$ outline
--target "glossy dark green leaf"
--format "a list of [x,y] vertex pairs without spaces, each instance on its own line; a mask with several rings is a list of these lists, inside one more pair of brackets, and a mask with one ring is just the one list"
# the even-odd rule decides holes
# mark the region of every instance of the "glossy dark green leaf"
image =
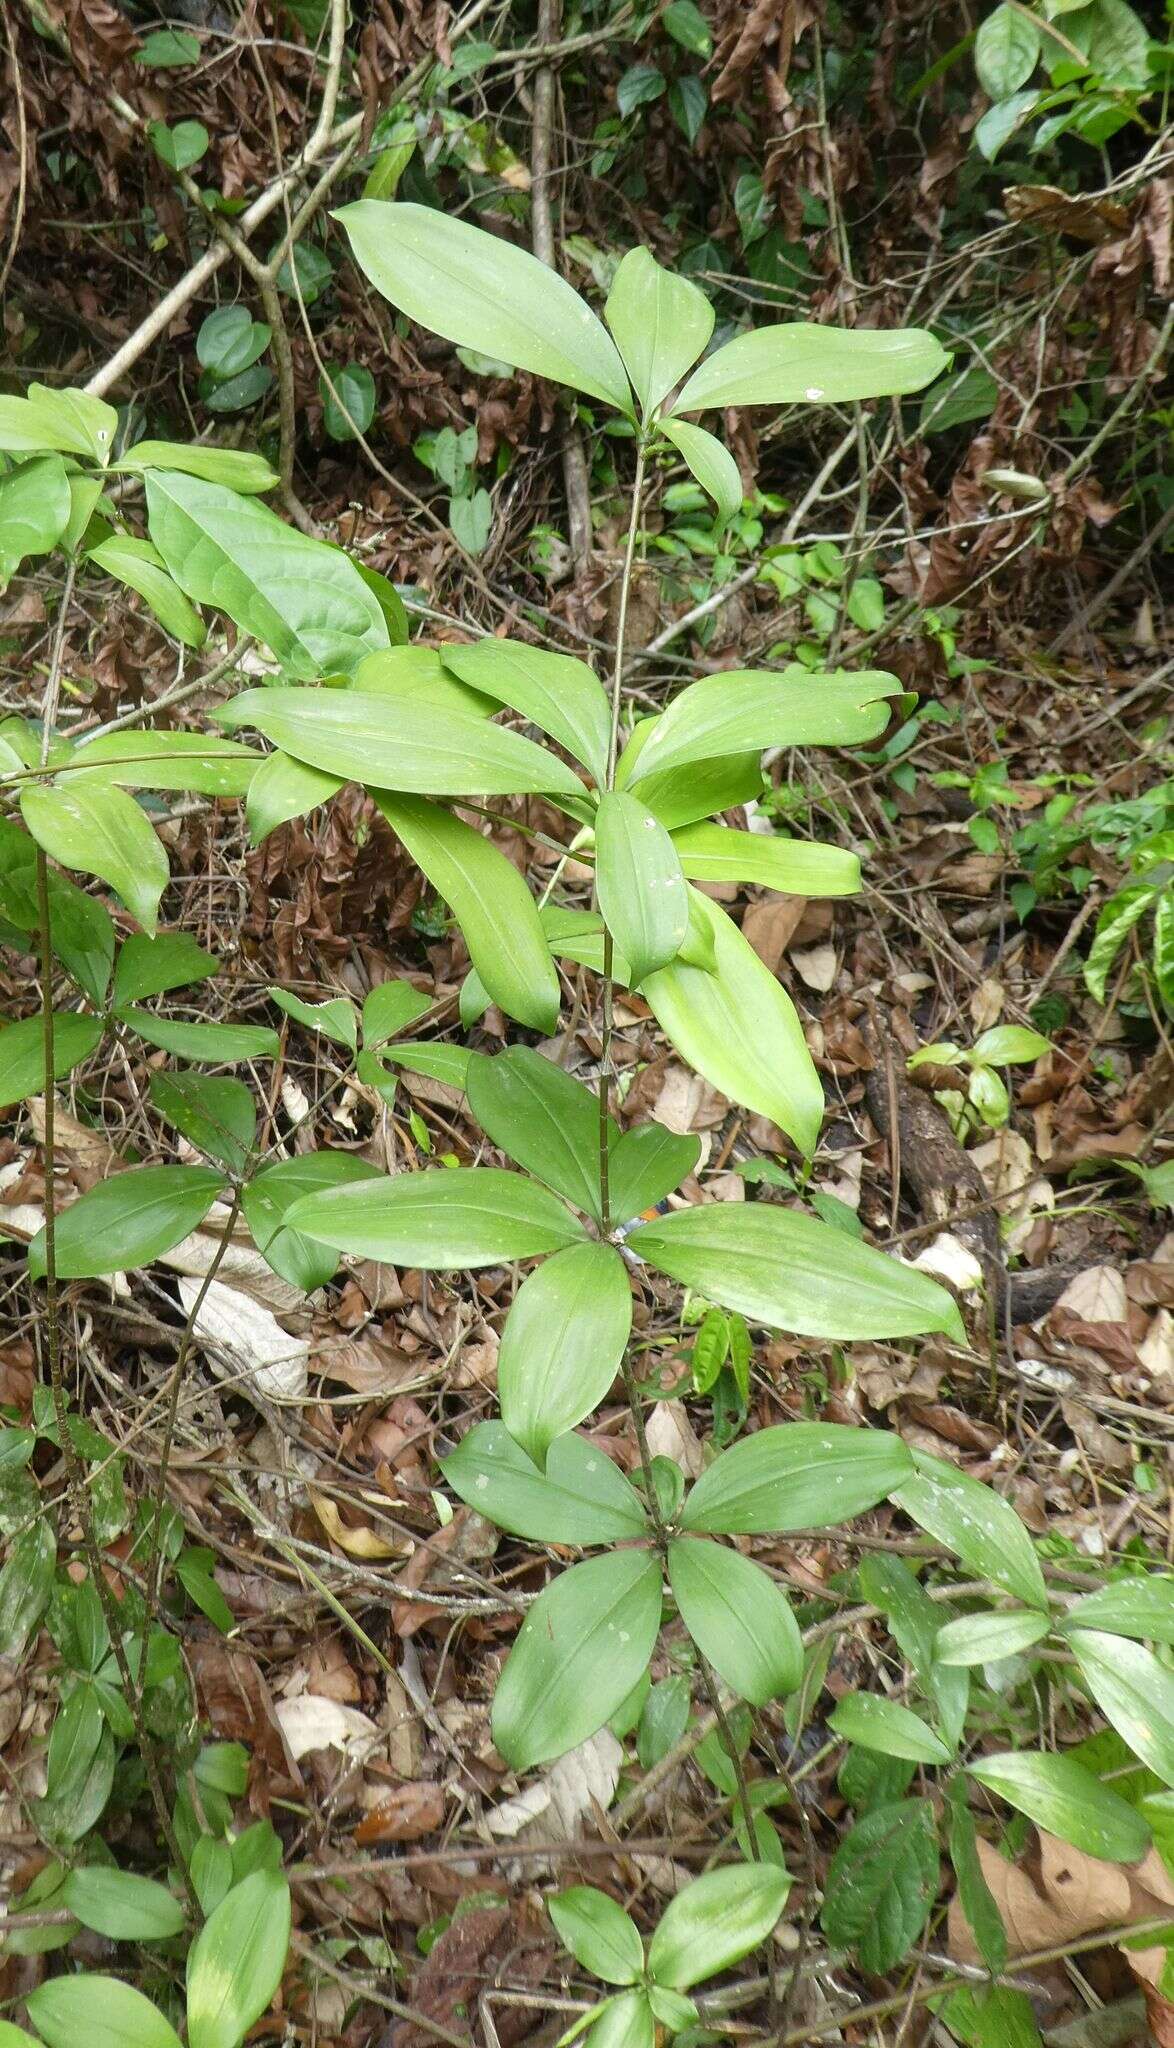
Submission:
[[476,1425],[440,1463],[445,1479],[462,1500],[509,1532],[533,1541],[586,1547],[628,1541],[647,1532],[647,1518],[639,1496],[613,1461],[582,1437],[568,1434],[550,1446],[543,1474],[500,1423],[485,1423]]
[[584,1241],[555,1254],[525,1279],[511,1307],[501,1339],[498,1363],[498,1392],[504,1426],[541,1469],[550,1444],[588,1416],[603,1399],[619,1371],[631,1326],[632,1307],[630,1283],[623,1261],[610,1245]]
[[878,1503],[911,1472],[911,1457],[901,1439],[887,1432],[832,1424],[790,1423],[761,1430],[726,1449],[704,1473],[687,1498],[682,1519],[684,1528],[719,1533],[763,1533],[808,1527],[824,1527],[844,1522]]
[[529,1047],[512,1047],[496,1056],[475,1059],[468,1074],[469,1107],[489,1138],[527,1170],[598,1221],[600,1196],[598,1163],[599,1101],[583,1084]]
[[326,432],[335,442],[347,442],[367,433],[374,417],[376,397],[375,383],[370,371],[362,364],[351,363],[341,366],[332,365],[319,372],[318,386]]
[[623,1549],[592,1559],[556,1576],[528,1611],[495,1690],[492,1718],[493,1743],[513,1769],[520,1771],[567,1753],[600,1729],[621,1704],[648,1663],[659,1631],[661,1608],[661,1567],[656,1555],[641,1549]]
[[1120,1635],[1073,1629],[1068,1637],[1080,1671],[1102,1713],[1140,1759],[1167,1784],[1174,1786],[1174,1675],[1149,1649]]
[[653,1121],[631,1127],[611,1146],[609,1164],[609,1196],[614,1222],[625,1225],[658,1203],[692,1173],[700,1155],[700,1139],[693,1135],[676,1133]]
[[378,1177],[306,1196],[291,1208],[286,1219],[294,1229],[343,1251],[407,1267],[449,1269],[505,1263],[558,1250],[583,1238],[583,1229],[561,1201],[525,1176],[494,1168],[438,1169]]
[[122,1005],[116,1013],[120,1021],[149,1042],[183,1059],[216,1064],[277,1056],[280,1049],[279,1035],[269,1027],[234,1024],[210,1024],[163,1017],[134,1005]]
[[913,1454],[916,1473],[893,1493],[896,1504],[927,1533],[956,1552],[966,1566],[977,1575],[1000,1585],[1030,1606],[1046,1614],[1048,1607],[1046,1588],[1030,1536],[1014,1509],[992,1490],[944,1461],[916,1449]]
[[380,983],[370,990],[364,1000],[362,1012],[362,1030],[364,1045],[370,1048],[377,1047],[403,1030],[432,1007],[431,998],[403,978]]
[[288,991],[271,985],[267,992],[274,1003],[285,1013],[308,1029],[319,1033],[353,1053],[358,1044],[358,1024],[354,1005],[348,997],[337,997],[318,1002],[309,1002]]
[[[222,1171],[192,1166],[136,1167],[110,1176],[85,1193],[58,1216],[56,1224],[56,1269],[60,1278],[90,1277],[143,1267],[171,1249],[198,1226],[225,1182]],[[45,1273],[45,1243],[42,1229],[29,1248],[29,1271],[37,1279]]]
[[220,963],[214,955],[205,951],[187,933],[169,932],[149,937],[143,934],[132,934],[124,942],[120,950],[114,976],[113,1003],[117,1007],[205,979],[219,972]]
[[902,1959],[924,1928],[939,1887],[939,1853],[933,1808],[927,1799],[916,1799],[878,1807],[856,1823],[834,1854],[825,1882],[820,1924],[833,1946],[854,1950],[862,1968],[871,1975],[883,1975]]
[[967,1804],[965,1779],[953,1778],[946,1787],[947,1806],[948,1846],[957,1884],[959,1902],[983,1960],[992,1974],[1001,1974],[1006,1966],[1008,1951],[1007,1935],[1000,1911],[987,1882],[979,1854],[976,1824]]
[[787,1599],[765,1571],[734,1549],[691,1537],[671,1541],[668,1552],[669,1579],[681,1618],[692,1640],[732,1690],[758,1707],[797,1689],[803,1674],[803,1644]]
[[161,1071],[151,1074],[149,1086],[150,1099],[166,1120],[201,1151],[221,1162],[234,1175],[244,1172],[256,1132],[256,1105],[250,1089],[233,1078]]
[[275,1272],[291,1284],[310,1292],[330,1281],[338,1266],[338,1251],[289,1228],[284,1221],[289,1208],[304,1196],[330,1187],[371,1178],[369,1162],[345,1152],[320,1151],[303,1154],[265,1166],[246,1186],[242,1199],[243,1212],[257,1248]]
[[952,1761],[952,1753],[920,1716],[897,1701],[875,1694],[857,1692],[848,1694],[839,1701],[828,1720],[828,1726],[841,1739],[889,1755],[920,1763],[946,1765]]

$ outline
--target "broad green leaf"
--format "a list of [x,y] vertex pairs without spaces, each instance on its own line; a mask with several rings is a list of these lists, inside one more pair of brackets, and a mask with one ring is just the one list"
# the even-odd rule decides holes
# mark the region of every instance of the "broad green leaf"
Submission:
[[[134,1269],[150,1264],[195,1230],[224,1186],[223,1172],[192,1166],[134,1167],[98,1183],[57,1217],[55,1238],[56,1268],[59,1278],[91,1277]],[[29,1247],[29,1272],[35,1279],[45,1276],[45,1237],[42,1229]]]
[[1068,1637],[1080,1671],[1104,1716],[1143,1762],[1168,1785],[1174,1786],[1174,1675],[1148,1648],[1119,1635],[1074,1629]]
[[1169,1013],[1174,1016],[1174,887],[1168,884],[1161,893],[1155,906],[1153,929],[1152,970],[1159,997]]
[[416,696],[443,714],[452,709],[487,719],[493,716],[497,708],[494,698],[462,682],[442,661],[440,649],[417,643],[394,646],[363,658],[351,682],[354,689],[366,695],[378,694],[391,699],[398,705]]
[[1157,898],[1153,883],[1145,882],[1127,886],[1112,896],[1102,907],[1098,916],[1091,948],[1083,969],[1084,985],[1096,1001],[1102,1005],[1106,1002],[1108,976],[1130,933]]
[[895,1337],[942,1329],[961,1338],[960,1319],[952,1295],[926,1276],[820,1220],[763,1202],[705,1204],[675,1211],[629,1233],[628,1245],[652,1264],[716,1302],[739,1311],[753,1322],[803,1335],[846,1340]]
[[[52,867],[47,875],[53,951],[98,1007],[104,1003],[115,951],[114,925],[104,905]],[[29,950],[39,950],[40,912],[37,898],[35,841],[20,825],[0,818],[0,916],[31,937]]]
[[667,419],[662,422],[662,430],[681,455],[691,473],[715,504],[719,531],[739,511],[745,494],[741,474],[734,456],[715,435],[691,422]]
[[1033,1062],[1051,1050],[1050,1041],[1039,1033],[1023,1026],[1004,1025],[993,1027],[979,1035],[971,1049],[971,1058],[995,1066]]
[[952,1761],[952,1752],[920,1716],[897,1701],[874,1694],[857,1692],[847,1695],[839,1701],[828,1719],[828,1727],[842,1739],[887,1755],[925,1764],[947,1765]]
[[330,1281],[339,1264],[336,1250],[310,1239],[285,1224],[288,1209],[303,1196],[344,1183],[370,1179],[369,1163],[351,1154],[318,1150],[265,1166],[245,1187],[242,1198],[243,1213],[258,1250],[278,1275],[309,1293]]
[[938,2007],[939,2015],[953,2037],[967,2048],[1041,2048],[1042,2039],[1030,1999],[1026,1993],[1010,1987],[991,1985],[981,1988],[961,1987],[948,1995]]
[[625,1549],[592,1559],[556,1576],[529,1609],[496,1687],[491,1724],[495,1746],[514,1770],[522,1771],[565,1754],[599,1730],[617,1710],[649,1662],[660,1627],[661,1575],[659,1560],[647,1550]]
[[185,1917],[181,1904],[164,1885],[125,1871],[96,1864],[71,1870],[62,1888],[61,1901],[84,1926],[113,1940],[149,1941],[169,1938],[183,1931]]
[[[44,1036],[42,1016],[38,1015],[0,1029],[0,1108],[42,1092],[45,1084]],[[54,1012],[54,1078],[61,1079],[92,1052],[102,1039],[103,1027],[99,1018],[61,1012]]]
[[1097,5],[1080,9],[1077,17],[1065,24],[1070,38],[1085,54],[1097,82],[1112,89],[1126,92],[1143,90],[1153,77],[1149,67],[1149,54],[1152,47],[1144,20],[1126,0],[1097,0]]
[[186,1060],[217,1064],[277,1056],[280,1049],[279,1035],[269,1027],[231,1024],[209,1024],[162,1017],[133,1005],[123,1005],[116,1013],[120,1021],[149,1042]]
[[975,39],[974,60],[979,82],[992,101],[1004,100],[1025,84],[1034,70],[1040,54],[1042,34],[1039,24],[1013,8],[1004,4],[998,6],[980,22]]
[[100,735],[80,745],[63,771],[63,786],[74,788],[79,782],[188,791],[216,797],[238,797],[246,793],[264,757],[241,743],[192,732],[127,731]]
[[765,1571],[733,1549],[694,1537],[671,1541],[668,1550],[668,1576],[681,1618],[692,1640],[733,1691],[756,1706],[764,1706],[772,1699],[795,1691],[803,1675],[803,1644],[786,1598]]
[[382,1062],[388,1062],[440,1081],[460,1092],[464,1092],[473,1055],[465,1047],[434,1041],[396,1041],[381,1046],[378,1056],[363,1052],[359,1053],[358,1070],[361,1078],[364,1072],[364,1062],[370,1061],[375,1068]]
[[213,605],[271,649],[291,675],[307,679],[322,673],[351,671],[364,654],[388,644],[387,627],[379,604],[344,553],[284,522],[254,497],[245,497],[223,485],[177,471],[151,470],[145,475],[150,536],[176,582],[195,602]]
[[511,1308],[502,1335],[498,1363],[498,1394],[504,1426],[541,1469],[550,1444],[588,1416],[603,1399],[619,1370],[630,1331],[632,1310],[630,1283],[622,1260],[612,1246],[586,1241],[558,1252],[524,1280]]
[[899,1438],[888,1432],[837,1425],[799,1422],[765,1428],[725,1450],[701,1477],[688,1496],[681,1520],[684,1528],[715,1533],[763,1533],[843,1523],[876,1504],[911,1470],[910,1454]]
[[543,1474],[499,1422],[477,1424],[440,1463],[445,1479],[463,1501],[507,1531],[531,1541],[587,1547],[628,1541],[647,1533],[647,1519],[640,1497],[613,1461],[584,1438],[570,1434],[551,1444]]
[[584,2015],[584,2023],[589,2024],[590,2030],[586,2038],[592,2048],[654,2048],[656,2030],[648,1994],[641,1990],[623,1992],[602,2002],[593,2020],[591,2014]]
[[25,1998],[26,2009],[47,2048],[76,2048],[82,2040],[91,2048],[182,2048],[177,2034],[157,2008],[133,1986],[88,1970],[77,1974],[47,1979]]
[[870,1975],[885,1975],[908,1951],[925,1925],[939,1886],[939,1853],[933,1808],[927,1799],[916,1799],[878,1807],[857,1822],[837,1850],[827,1873],[820,1924],[833,1946],[854,1949],[862,1968]]
[[973,130],[974,145],[988,162],[993,162],[1004,144],[1040,106],[1043,96],[1037,89],[1028,88],[992,105],[980,119]]
[[1052,1624],[1047,1614],[1033,1611],[1006,1611],[970,1615],[945,1624],[935,1637],[934,1656],[941,1666],[960,1667],[997,1662],[1026,1650],[1048,1633]]
[[689,899],[678,856],[668,832],[635,795],[614,789],[601,795],[596,822],[596,884],[600,910],[636,985],[675,958],[686,936],[689,922]]
[[953,1550],[970,1570],[1000,1586],[1042,1613],[1049,1611],[1046,1588],[1030,1536],[1014,1509],[990,1488],[932,1455],[916,1450],[912,1454],[917,1473],[899,1485],[893,1496],[896,1505],[938,1542]]
[[244,1172],[256,1131],[256,1106],[250,1090],[241,1082],[228,1077],[213,1077],[189,1073],[153,1072],[149,1085],[150,1097],[157,1110],[197,1148],[224,1164],[236,1176]]
[[30,453],[51,449],[82,456],[105,466],[118,426],[118,414],[112,406],[78,389],[56,389],[33,383],[26,398],[0,397],[0,449],[10,453]]
[[470,1065],[467,1086],[470,1108],[487,1136],[523,1167],[598,1221],[600,1211],[598,1098],[580,1082],[531,1048],[515,1046],[493,1057],[479,1056]]
[[783,1910],[793,1880],[785,1871],[761,1863],[730,1866],[705,1873],[678,1892],[664,1910],[648,1948],[648,1975],[660,1986],[681,1991],[732,1966],[770,1936]]
[[710,973],[679,958],[645,979],[641,992],[663,1030],[683,1059],[721,1092],[746,1109],[763,1114],[779,1125],[806,1155],[814,1151],[823,1114],[823,1093],[792,1001],[729,917],[716,905],[690,888],[690,900],[713,934],[716,967]]
[[946,1783],[946,1810],[949,1852],[955,1875],[959,1902],[983,1960],[992,1974],[1001,1974],[1006,1967],[1008,1951],[1007,1935],[1001,1913],[987,1882],[978,1850],[977,1829],[968,1805],[965,1778],[956,1776]]
[[[690,1713],[690,1679],[685,1673],[679,1672],[653,1686],[645,1682],[638,1688],[635,1716],[637,1727],[637,1756],[642,1768],[648,1770],[661,1760],[685,1733]],[[613,1721],[612,1730],[620,1737],[628,1731],[620,1725],[629,1709],[627,1705]]]
[[187,1965],[187,2031],[189,2048],[238,2048],[254,2022],[266,2011],[280,1984],[289,1945],[291,1912],[289,1884],[279,1872],[261,1869],[236,1884],[204,1924],[190,1950]]
[[703,353],[712,335],[715,315],[712,306],[698,286],[662,267],[646,247],[630,249],[619,263],[605,306],[605,317],[647,419]]
[[4,587],[26,557],[49,554],[63,537],[71,518],[72,500],[67,473],[60,457],[54,454],[26,462],[0,477],[0,588]]
[[315,1003],[305,1001],[289,991],[271,985],[267,992],[278,1007],[296,1021],[354,1052],[358,1042],[358,1026],[354,1005],[348,997],[338,997]]
[[838,404],[919,391],[945,370],[949,359],[937,340],[925,330],[851,330],[800,323],[784,323],[745,332],[714,352],[689,379],[672,408],[674,415],[705,409],[764,404]]
[[138,442],[110,467],[115,471],[141,475],[152,469],[177,471],[228,487],[235,492],[246,495],[268,491],[279,483],[279,476],[262,456],[243,450],[144,439]]
[[207,978],[219,972],[220,964],[216,957],[205,951],[186,933],[170,932],[150,936],[134,933],[121,946],[114,977],[113,1004],[117,1007]]
[[843,848],[815,841],[796,840],[773,832],[748,832],[702,821],[674,832],[673,838],[684,874],[689,880],[748,883],[806,897],[826,897],[856,894],[861,886],[859,857]]
[[630,784],[645,801],[644,778],[689,763],[765,748],[818,745],[846,746],[877,737],[886,728],[890,713],[888,699],[899,692],[898,678],[884,671],[816,675],[794,664],[783,671],[721,671],[685,686],[661,714],[642,747]]
[[374,1178],[303,1197],[288,1213],[287,1222],[302,1233],[352,1254],[412,1268],[453,1269],[504,1263],[556,1251],[583,1238],[582,1228],[560,1200],[523,1175],[492,1168],[435,1169]]
[[374,417],[376,397],[375,383],[370,371],[362,364],[350,363],[320,371],[318,387],[323,410],[323,423],[330,438],[337,442],[346,442],[366,433]]
[[606,1983],[621,1985],[633,1984],[641,1977],[644,1965],[644,1951],[640,1934],[629,1914],[610,1897],[594,1887],[578,1885],[559,1893],[547,1900],[547,1909],[562,1941],[581,1966]]
[[1130,1863],[1142,1859],[1151,1845],[1150,1829],[1136,1809],[1070,1756],[1020,1751],[981,1758],[968,1764],[969,1775],[1047,1831],[1099,1860]]
[[610,732],[610,707],[603,687],[586,662],[517,641],[488,638],[471,647],[446,645],[437,650],[446,669],[467,684],[519,712],[553,738],[586,767],[599,787],[605,783]]
[[518,871],[486,837],[439,806],[415,798],[378,793],[376,804],[413,859],[454,912],[473,962],[487,991],[506,1013],[528,1027],[549,1036],[557,1025],[559,1002],[558,977],[533,899]]
[[394,648],[408,641],[408,620],[403,600],[394,586],[386,576],[361,560],[356,560],[354,564],[364,584],[376,601],[382,613],[388,635]]
[[57,1551],[55,1535],[49,1519],[43,1518],[13,1537],[6,1561],[0,1573],[0,1655],[16,1660],[21,1656],[48,1603],[54,1582]]
[[124,534],[115,534],[89,551],[86,559],[143,597],[154,615],[166,632],[186,646],[199,649],[206,640],[207,630],[200,616],[168,572],[158,552],[149,542]]
[[362,1030],[364,1046],[377,1047],[404,1029],[432,1007],[431,998],[403,978],[378,984],[367,993],[362,1010]]
[[655,1206],[693,1172],[700,1155],[700,1139],[693,1135],[678,1134],[653,1121],[630,1128],[609,1149],[609,1198],[614,1222],[625,1225]]
[[250,780],[246,802],[246,812],[252,843],[257,845],[276,828],[293,818],[302,816],[326,802],[344,786],[344,779],[328,773],[277,749],[264,759]]
[[229,727],[252,725],[276,746],[315,767],[381,790],[440,795],[497,794],[527,791],[581,793],[580,780],[554,755],[517,734],[452,705],[438,706],[423,689],[390,706],[385,694],[355,690],[261,689],[243,692],[214,715]]
[[357,262],[372,283],[400,312],[453,343],[604,400],[626,414],[632,411],[631,394],[621,360],[605,328],[573,288],[542,262],[510,242],[428,207],[364,199],[337,211]]
[[1058,1625],[1065,1634],[1075,1627],[1174,1644],[1174,1578],[1139,1574],[1113,1581],[1092,1594],[1076,1601]]
[[[602,918],[596,913],[547,904],[539,912],[541,925],[552,953],[590,968],[593,973],[602,974],[604,963],[604,927]],[[612,980],[622,987],[630,987],[630,971],[627,962],[613,945]]]
[[[685,767],[652,772],[641,780],[639,797],[670,832],[759,798],[765,785],[758,750],[691,762]],[[658,725],[657,718],[641,719],[617,763],[616,783],[621,789],[629,786],[638,778],[640,754]]]
[[6,2020],[0,2020],[0,2048],[39,2048],[35,2038],[23,2029]]
[[98,876],[112,886],[135,917],[149,932],[155,929],[160,898],[170,879],[166,853],[144,811],[133,797],[121,789],[76,780],[65,786],[26,786],[21,795],[22,815],[33,837],[51,857],[68,869]]

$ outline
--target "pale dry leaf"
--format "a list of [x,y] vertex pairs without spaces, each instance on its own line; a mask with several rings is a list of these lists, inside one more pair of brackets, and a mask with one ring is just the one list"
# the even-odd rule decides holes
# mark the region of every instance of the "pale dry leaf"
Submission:
[[806,986],[816,992],[827,993],[832,989],[835,979],[837,959],[835,946],[825,943],[806,949],[793,951],[790,955],[791,961]]
[[1156,1314],[1144,1339],[1138,1347],[1138,1358],[1154,1379],[1170,1379],[1174,1374],[1174,1314],[1162,1307]]
[[981,1292],[984,1281],[983,1268],[973,1252],[951,1233],[943,1231],[910,1262],[914,1268],[944,1281],[955,1290],[962,1292]]
[[491,1834],[499,1839],[519,1840],[540,1821],[542,1834],[553,1840],[572,1839],[581,1820],[596,1805],[606,1810],[613,1799],[623,1758],[622,1746],[607,1727],[555,1762],[537,1783],[489,1811],[485,1822]]
[[1086,1323],[1124,1323],[1129,1313],[1124,1278],[1120,1271],[1108,1265],[1097,1265],[1079,1274],[1066,1286],[1055,1306],[1065,1309]]
[[410,1555],[410,1547],[406,1541],[390,1540],[380,1535],[368,1524],[351,1525],[344,1521],[335,1502],[311,1487],[308,1491],[310,1500],[318,1519],[333,1541],[349,1555],[368,1560],[382,1560]]
[[1004,986],[996,979],[988,977],[981,980],[969,999],[969,1011],[975,1034],[980,1034],[995,1024],[1002,1013],[1006,997]]
[[708,1125],[711,1129],[723,1122],[728,1108],[727,1101],[701,1077],[675,1062],[670,1062],[666,1068],[662,1084],[652,1111],[653,1120],[676,1134],[689,1135]]
[[276,1702],[275,1712],[284,1739],[295,1762],[311,1752],[333,1749],[346,1753],[354,1748],[366,1757],[378,1747],[382,1738],[380,1731],[369,1717],[358,1710],[325,1695],[304,1692],[297,1697]]
[[191,1276],[179,1278],[180,1298],[189,1314],[204,1289],[194,1320],[194,1333],[217,1376],[249,1396],[275,1402],[304,1400],[308,1385],[309,1342],[284,1330],[270,1309],[217,1279],[207,1283]]
[[677,1401],[661,1401],[654,1405],[648,1418],[646,1432],[648,1447],[652,1454],[665,1457],[678,1466],[687,1478],[697,1478],[702,1470],[703,1460],[702,1446],[692,1427],[683,1404]]

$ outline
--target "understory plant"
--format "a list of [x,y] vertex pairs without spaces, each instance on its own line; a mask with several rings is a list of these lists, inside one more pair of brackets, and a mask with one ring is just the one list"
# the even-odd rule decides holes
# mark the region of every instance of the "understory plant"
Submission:
[[[888,1431],[807,1419],[759,1429],[709,1456],[693,1487],[647,1443],[644,1390],[631,1349],[634,1289],[674,1301],[682,1288],[745,1328],[839,1343],[939,1335],[962,1352],[967,1339],[955,1299],[928,1276],[803,1208],[687,1199],[700,1143],[646,1120],[620,1130],[613,1063],[617,991],[634,991],[679,1057],[740,1108],[772,1121],[805,1161],[819,1140],[823,1094],[795,1007],[706,883],[839,897],[860,887],[851,853],[717,822],[762,791],[765,750],[875,743],[903,693],[887,671],[729,670],[686,684],[655,716],[631,716],[626,621],[650,461],[673,448],[726,523],[742,504],[742,480],[727,447],[693,416],[746,406],[845,405],[922,390],[946,365],[932,334],[772,325],[709,348],[715,316],[703,292],[637,249],[621,261],[602,319],[558,276],[515,247],[421,206],[366,199],[338,214],[359,266],[397,310],[459,346],[546,378],[626,428],[634,469],[611,671],[526,639],[410,643],[396,591],[340,549],[288,527],[260,501],[275,479],[257,457],[157,441],[119,450],[115,411],[78,391],[0,398],[0,548],[7,562],[61,550],[67,598],[91,564],[136,589],[172,636],[198,647],[212,607],[273,657],[263,680],[222,704],[208,733],[117,724],[75,741],[57,725],[61,632],[41,717],[0,727],[2,911],[13,943],[40,956],[43,1013],[0,1032],[0,1099],[12,1106],[42,1092],[47,1215],[27,1255],[42,1314],[52,1409],[104,1635],[101,1664],[83,1670],[95,1742],[135,1734],[188,1927],[207,1910],[207,1870],[235,1879],[231,1812],[190,1822],[144,1718],[151,1647],[178,1622],[165,1590],[207,1605],[209,1576],[165,1546],[167,1460],[191,1337],[190,1315],[173,1374],[158,1499],[145,1531],[144,1595],[120,1607],[100,1566],[117,1524],[95,1529],[63,1376],[59,1284],[145,1267],[208,1222],[225,1243],[241,1221],[274,1271],[309,1292],[328,1283],[345,1255],[445,1273],[528,1262],[500,1337],[499,1418],[471,1427],[440,1462],[453,1493],[524,1542],[583,1552],[533,1599],[494,1690],[492,1730],[501,1757],[521,1774],[643,1714],[653,1657],[663,1655],[717,1728],[709,1767],[730,1803],[742,1899],[746,1944],[768,1937],[788,1890],[768,1806],[791,1793],[751,1774],[755,1714],[782,1714],[796,1739],[823,1685],[844,1599],[888,1620],[903,1697],[849,1693],[827,1722],[847,1750],[840,1786],[856,1817],[831,1864],[821,1912],[828,1943],[882,1974],[910,1949],[934,1908],[943,1828],[968,1919],[989,1969],[1002,1970],[1007,1949],[976,1851],[976,1816],[1011,1807],[1101,1858],[1132,1861],[1150,1844],[1149,1820],[1091,1766],[1047,1747],[1089,1694],[1158,1787],[1174,1785],[1174,1680],[1161,1647],[1174,1639],[1170,1580],[1143,1571],[1088,1593],[1050,1588],[1028,1529],[998,1493]],[[350,1153],[260,1142],[253,1088],[220,1068],[277,1054],[273,1027],[172,1015],[172,999],[216,974],[216,957],[158,921],[169,863],[139,790],[243,799],[254,841],[358,784],[454,918],[472,962],[460,1009],[467,1028],[491,1001],[531,1037],[556,1033],[567,961],[598,978],[599,1084],[592,1090],[523,1038],[494,1055],[428,1036],[430,1002],[404,979],[317,1004],[274,988],[274,1008],[332,1040],[371,1103],[393,1102],[403,1067],[459,1086],[483,1136],[515,1165],[430,1165],[386,1175]],[[644,1952],[596,1892],[565,1895],[554,1919],[583,1966],[625,1989],[605,2009],[608,2048],[636,2048],[691,2022],[684,1989],[742,1954],[741,1933],[681,1961],[682,1928],[709,1923],[720,1871],[682,1892]],[[123,1163],[58,1215],[54,1207],[54,1085],[111,1043],[170,1055],[149,1081],[153,1111],[204,1163]],[[920,1566],[873,1555],[799,1615],[746,1539],[837,1529],[885,1503],[933,1542]],[[55,1540],[30,1497],[9,1557],[23,1559],[0,1593],[27,1643],[52,1596]],[[639,1464],[630,1478],[581,1430],[619,1381],[629,1405]],[[487,820],[525,833],[558,863],[541,903],[485,830]],[[70,873],[107,883],[139,929],[125,929]],[[115,474],[144,484],[144,531],[110,487]],[[232,2048],[242,2029],[200,2034],[189,2016],[190,2048]],[[570,862],[593,873],[590,904],[559,882]],[[43,1992],[29,2015],[53,2048]]]

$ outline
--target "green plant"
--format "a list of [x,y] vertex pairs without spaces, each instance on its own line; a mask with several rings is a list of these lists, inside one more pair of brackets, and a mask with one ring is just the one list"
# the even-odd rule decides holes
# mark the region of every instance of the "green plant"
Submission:
[[[1148,97],[1161,90],[1169,50],[1152,39],[1142,18],[1126,0],[1044,0],[1039,9],[1005,0],[981,21],[974,41],[974,60],[979,83],[994,102],[975,127],[975,145],[989,161],[1028,123],[1042,116],[1031,143],[1033,153],[1042,152],[1066,134],[1094,147],[1102,146],[1127,123],[1143,119],[1141,108]],[[1048,83],[1033,83],[1042,70]]]
[[956,1134],[963,1139],[980,1125],[996,1129],[1003,1127],[1010,1117],[1010,1097],[998,1069],[1033,1062],[1050,1050],[1048,1039],[1026,1026],[998,1025],[983,1032],[969,1049],[942,1040],[921,1048],[907,1059],[908,1072],[930,1067],[966,1071],[965,1090],[938,1086],[934,1091],[936,1100],[947,1110]]

